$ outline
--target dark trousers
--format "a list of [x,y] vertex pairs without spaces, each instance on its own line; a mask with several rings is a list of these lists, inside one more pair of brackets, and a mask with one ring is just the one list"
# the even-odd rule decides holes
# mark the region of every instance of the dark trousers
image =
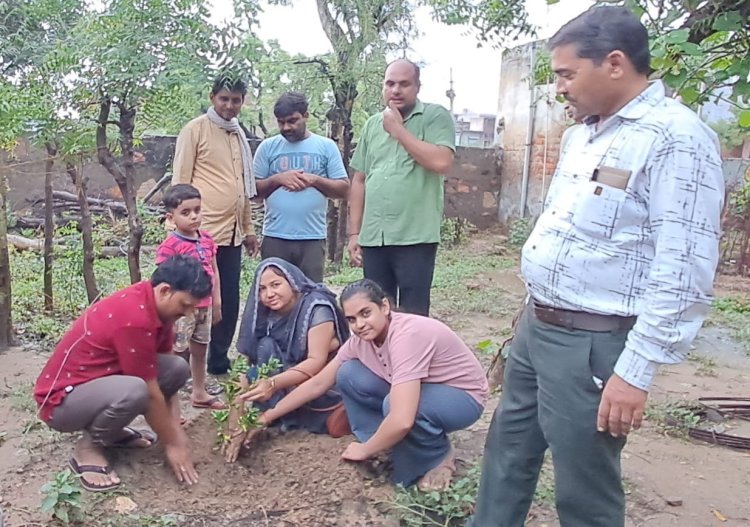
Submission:
[[241,268],[242,246],[219,246],[216,258],[220,281],[222,310],[222,318],[220,322],[212,327],[207,362],[207,371],[212,374],[224,374],[229,370],[230,364],[228,357],[228,352],[233,339],[237,323],[239,308],[239,293]]
[[486,440],[482,477],[474,518],[468,523],[472,527],[521,527],[525,524],[546,449],[551,451],[555,477],[556,506],[561,527],[622,527],[624,523],[625,502],[621,479],[620,454],[626,440],[596,431],[597,415],[601,392],[594,378],[605,380],[611,376],[616,362],[624,347],[628,331],[598,332],[562,328],[539,321],[528,306],[519,321],[506,365],[501,402],[494,414]]
[[362,247],[364,276],[378,283],[402,311],[427,316],[429,315],[430,301],[430,292],[433,276],[438,245],[437,243],[420,244],[399,246]]
[[296,266],[309,278],[315,282],[319,283],[323,281],[324,273],[325,251],[325,240],[288,240],[274,237],[264,236],[261,247],[261,257],[264,259],[272,257],[280,258]]

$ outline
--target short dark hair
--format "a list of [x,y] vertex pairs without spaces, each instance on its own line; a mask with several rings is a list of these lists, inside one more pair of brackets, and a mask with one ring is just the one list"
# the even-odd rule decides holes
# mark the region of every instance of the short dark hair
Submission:
[[279,97],[274,106],[273,110],[275,117],[280,118],[287,117],[297,112],[304,115],[308,110],[308,102],[304,94],[300,92],[286,92]]
[[589,9],[563,26],[549,41],[550,50],[573,43],[576,47],[578,57],[592,60],[597,66],[601,64],[608,54],[616,50],[623,52],[633,64],[638,73],[648,75],[650,71],[650,55],[648,33],[646,29],[632,12],[624,7],[612,6],[596,6]]
[[421,71],[420,67],[414,62],[406,58],[400,58],[394,60],[387,64],[386,69],[392,65],[396,63],[402,62],[411,65],[414,70],[415,81],[417,85],[421,85],[420,77]]
[[210,94],[215,95],[225,89],[233,93],[239,92],[244,97],[247,93],[247,86],[245,82],[241,80],[238,76],[230,74],[222,74],[214,80]]
[[340,296],[340,303],[343,308],[343,303],[356,295],[361,294],[365,296],[370,301],[381,306],[388,297],[388,296],[379,284],[369,279],[361,279],[347,285],[343,290]]
[[175,255],[162,262],[156,269],[152,275],[150,281],[154,287],[163,283],[168,284],[173,290],[178,291],[186,292],[198,299],[202,299],[208,297],[212,291],[212,280],[198,259],[187,255]]
[[177,208],[184,201],[191,199],[201,199],[201,194],[197,188],[189,184],[177,184],[170,187],[170,188],[165,194],[163,198],[163,203],[167,211],[171,212]]

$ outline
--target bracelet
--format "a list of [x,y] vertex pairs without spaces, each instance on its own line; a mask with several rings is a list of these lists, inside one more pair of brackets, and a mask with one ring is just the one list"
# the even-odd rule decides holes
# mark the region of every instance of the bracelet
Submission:
[[276,390],[276,382],[275,377],[272,377],[269,379],[270,383],[272,392],[275,392]]

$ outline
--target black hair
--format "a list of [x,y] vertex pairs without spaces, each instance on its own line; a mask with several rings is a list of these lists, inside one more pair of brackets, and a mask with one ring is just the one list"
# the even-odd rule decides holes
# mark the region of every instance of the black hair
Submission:
[[591,59],[598,67],[612,51],[618,50],[624,53],[632,63],[638,73],[648,75],[650,71],[650,55],[648,33],[646,29],[632,12],[624,7],[612,6],[594,6],[563,26],[549,41],[549,50],[574,43],[579,58]]
[[163,283],[168,284],[173,290],[178,291],[186,292],[198,299],[203,299],[210,295],[212,291],[212,280],[198,259],[187,255],[175,255],[158,265],[151,277],[150,282],[154,287]]
[[177,208],[183,202],[190,199],[201,199],[201,194],[197,188],[189,184],[177,184],[170,187],[170,188],[165,194],[162,201],[167,211],[170,212]]
[[418,86],[422,85],[421,84],[420,77],[421,71],[419,66],[414,62],[408,59],[404,58],[400,58],[388,63],[386,69],[392,65],[396,63],[403,62],[411,65],[414,70],[415,81]]
[[225,89],[231,93],[235,93],[239,92],[243,97],[247,94],[247,86],[245,82],[241,80],[238,76],[230,74],[223,74],[216,78],[212,86],[211,93],[213,96]]
[[278,98],[274,106],[273,111],[276,118],[281,118],[290,116],[296,112],[304,115],[308,110],[308,102],[304,94],[300,92],[286,92]]
[[347,285],[343,290],[340,296],[340,303],[342,307],[344,302],[356,295],[361,294],[366,296],[368,300],[381,306],[388,297],[388,296],[379,284],[369,279],[361,279]]

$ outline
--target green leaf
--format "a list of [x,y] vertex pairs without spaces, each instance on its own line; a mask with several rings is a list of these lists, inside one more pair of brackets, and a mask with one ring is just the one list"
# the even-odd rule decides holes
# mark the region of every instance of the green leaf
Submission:
[[744,110],[739,113],[738,122],[741,127],[746,128],[750,128],[750,109],[745,109],[747,110]]
[[700,92],[696,88],[692,87],[687,87],[680,91],[680,95],[682,98],[684,103],[688,105],[692,104],[699,98]]
[[713,20],[712,29],[718,31],[734,31],[743,29],[743,16],[737,11],[729,11],[718,16]]
[[686,29],[680,29],[672,31],[666,35],[665,39],[666,43],[675,44],[687,42],[690,32]]
[[48,494],[42,502],[41,507],[41,511],[46,513],[52,511],[57,503],[57,494]]

